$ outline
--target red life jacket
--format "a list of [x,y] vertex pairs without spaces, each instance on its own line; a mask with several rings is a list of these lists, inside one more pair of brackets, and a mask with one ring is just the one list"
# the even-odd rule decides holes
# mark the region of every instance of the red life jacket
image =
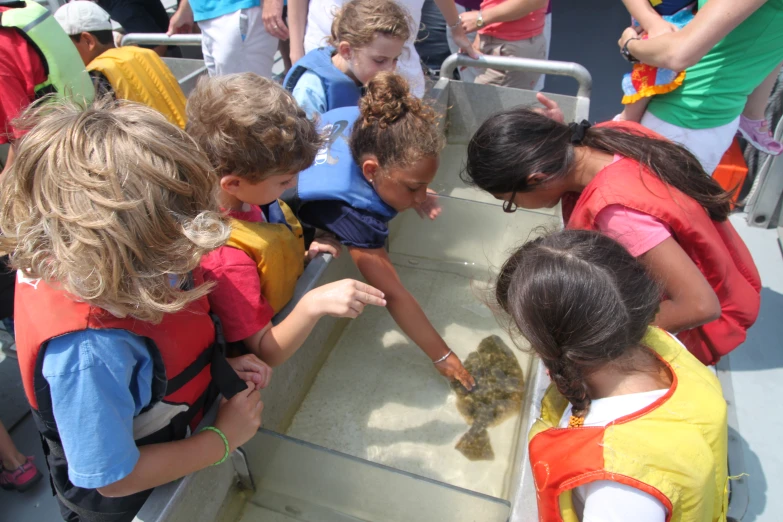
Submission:
[[[721,305],[721,316],[716,320],[696,328],[681,332],[678,337],[703,364],[715,364],[722,357],[744,342],[747,329],[753,325],[759,314],[761,281],[750,252],[729,221],[719,222],[712,220],[700,204],[677,189],[666,184],[634,160],[625,158],[608,166],[598,173],[581,194],[563,197],[563,215],[567,228],[597,230],[596,217],[607,206],[617,204],[653,216],[670,227],[674,238],[703,274],[715,292]],[[660,137],[638,125],[626,123],[621,126],[653,137]]]
[[[45,441],[45,450],[56,494],[68,507],[82,516],[81,520],[91,520],[90,514],[100,513],[99,520],[131,520],[152,490],[120,498],[106,498],[95,491],[76,487],[68,480],[67,463],[61,444],[53,411],[49,386],[42,373],[44,357],[49,339],[73,332],[89,329],[115,329],[129,331],[145,339],[154,367],[151,402],[134,420],[134,438],[138,446],[182,439],[200,420],[205,409],[217,395],[216,387],[211,385],[215,368],[226,364],[221,351],[215,342],[216,333],[206,296],[178,313],[165,315],[160,324],[147,323],[129,317],[121,319],[103,310],[81,302],[40,280],[29,280],[18,273],[15,293],[15,316],[16,344],[24,388],[38,427]],[[204,281],[194,272],[194,285]]]

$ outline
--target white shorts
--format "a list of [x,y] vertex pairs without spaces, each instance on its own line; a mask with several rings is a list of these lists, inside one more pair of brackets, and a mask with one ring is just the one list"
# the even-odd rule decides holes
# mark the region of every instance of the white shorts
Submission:
[[739,116],[730,123],[715,128],[699,129],[688,129],[677,126],[664,121],[647,111],[641,120],[641,124],[674,142],[684,146],[698,159],[707,173],[712,175],[725,153],[731,145],[739,125]]
[[271,78],[275,55],[278,45],[278,39],[266,32],[262,19],[262,6],[256,6],[199,22],[202,35],[202,52],[210,76],[217,76],[235,73],[252,72],[267,78]]

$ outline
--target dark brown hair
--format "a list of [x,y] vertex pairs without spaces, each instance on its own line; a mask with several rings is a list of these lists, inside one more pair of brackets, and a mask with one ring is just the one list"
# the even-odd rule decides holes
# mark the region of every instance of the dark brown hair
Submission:
[[593,371],[609,363],[624,364],[652,354],[648,351],[639,349],[647,328],[655,318],[660,302],[660,287],[648,274],[644,266],[615,241],[597,232],[578,230],[565,230],[538,238],[523,245],[505,262],[497,279],[495,293],[498,304],[510,317],[548,369],[557,389],[573,404],[573,415],[579,417],[587,413],[590,404],[585,379]]
[[368,83],[365,94],[360,101],[360,116],[353,126],[351,141],[351,149],[354,160],[360,164],[364,156],[368,154],[375,155],[382,169],[408,167],[424,157],[437,156],[443,147],[443,137],[437,125],[437,115],[432,108],[416,97],[410,94],[407,81],[398,74],[390,72],[381,72]]
[[[482,124],[469,142],[467,164],[462,177],[465,182],[493,194],[535,191],[528,183],[528,177],[535,173],[544,173],[553,179],[566,176],[574,166],[574,147],[571,141],[573,132],[569,126],[538,113],[529,108],[515,108],[492,116]],[[667,184],[679,190],[699,203],[714,221],[726,221],[731,208],[731,196],[714,179],[707,175],[698,160],[685,148],[671,142],[646,136],[635,130],[615,127],[590,127],[580,145],[611,154],[616,154],[635,160]]]
[[205,152],[218,175],[222,177],[231,174],[256,182],[271,176],[304,170],[312,164],[323,141],[314,124],[287,91],[272,81],[251,73],[244,73],[215,77],[205,77],[200,80],[187,102],[187,131]]
[[348,2],[336,13],[331,28],[330,45],[337,47],[342,41],[346,41],[354,48],[361,48],[371,44],[377,34],[399,39],[405,42],[410,36],[413,19],[404,7],[392,0],[353,0]]

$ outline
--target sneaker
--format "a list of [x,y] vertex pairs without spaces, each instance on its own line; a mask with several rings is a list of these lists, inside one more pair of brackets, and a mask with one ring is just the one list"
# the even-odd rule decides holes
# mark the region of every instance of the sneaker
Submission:
[[783,153],[783,145],[775,140],[767,122],[765,119],[759,120],[752,120],[740,115],[740,122],[738,130],[739,134],[755,148],[760,151],[770,155],[776,156]]
[[0,476],[0,487],[5,490],[15,490],[19,492],[23,492],[34,486],[42,477],[42,475],[33,463],[34,457],[29,456],[23,465],[14,470],[9,471],[3,467]]

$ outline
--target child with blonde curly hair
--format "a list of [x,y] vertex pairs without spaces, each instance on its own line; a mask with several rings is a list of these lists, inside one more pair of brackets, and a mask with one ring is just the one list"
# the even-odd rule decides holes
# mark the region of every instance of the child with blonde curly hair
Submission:
[[[226,362],[206,297],[213,285],[204,283],[198,264],[202,255],[225,242],[231,229],[214,204],[214,187],[207,159],[190,137],[152,109],[131,103],[113,102],[83,110],[73,105],[47,103],[32,111],[25,124],[31,130],[19,143],[16,161],[0,182],[0,193],[5,203],[0,211],[0,248],[10,253],[11,265],[18,270],[15,312],[18,356],[25,390],[40,434],[64,520],[131,521],[154,487],[225,460],[231,451],[251,438],[258,429],[263,406],[257,389],[267,385],[271,370],[252,354]],[[216,396],[216,385],[225,397],[213,426],[186,439]]]
[[348,279],[322,286],[307,293],[280,324],[273,326],[270,319],[292,299],[296,282],[303,271],[305,262],[321,252],[339,255],[340,244],[328,236],[318,238],[305,250],[302,226],[285,203],[278,199],[287,188],[295,185],[298,172],[310,166],[322,141],[313,123],[285,90],[274,82],[251,73],[201,79],[187,104],[188,121],[187,130],[206,153],[219,179],[214,180],[220,189],[218,199],[230,218],[232,230],[227,244],[206,255],[202,262],[207,280],[218,283],[209,297],[212,308],[222,321],[227,342],[239,343],[271,366],[280,365],[293,355],[303,343],[320,317],[325,315],[356,318],[367,304],[385,306],[383,293],[363,283]]

